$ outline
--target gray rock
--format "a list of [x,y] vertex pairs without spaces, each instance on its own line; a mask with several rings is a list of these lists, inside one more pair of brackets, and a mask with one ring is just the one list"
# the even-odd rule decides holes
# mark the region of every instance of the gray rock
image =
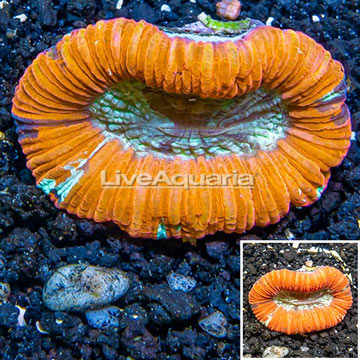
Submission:
[[286,357],[289,352],[289,350],[287,347],[277,346],[271,346],[267,348],[266,348],[263,353],[263,358],[282,358]]
[[4,326],[9,328],[13,328],[17,326],[18,321],[18,317],[20,312],[18,308],[8,303],[1,305],[0,306],[0,326]]
[[225,337],[227,333],[226,331],[227,321],[225,317],[222,312],[218,311],[217,311],[198,321],[200,326],[204,331],[217,338],[223,338]]
[[[192,294],[172,290],[167,286],[163,284],[155,284],[144,287],[143,294],[147,302],[158,303],[159,307],[155,308],[154,312],[150,311],[150,317],[152,317],[153,321],[158,324],[160,323],[154,319],[156,318],[165,325],[169,321],[177,321],[181,322],[190,320],[194,316],[200,311],[200,305]],[[160,307],[163,309],[161,312]],[[167,312],[168,316],[165,316]]]
[[52,8],[50,0],[38,0],[38,8],[40,16],[40,21],[41,25],[52,27],[56,26],[57,22],[57,11]]
[[229,246],[227,242],[215,241],[211,242],[208,242],[205,244],[206,250],[209,256],[217,260],[222,260],[227,255],[228,255],[229,250]]
[[119,325],[121,310],[118,306],[109,306],[101,309],[87,311],[85,315],[89,325],[94,328],[98,329],[102,329],[112,327],[110,326],[118,327]]
[[142,20],[144,20],[150,23],[154,23],[156,22],[158,17],[157,17],[156,13],[152,7],[146,3],[142,3],[134,7],[132,15],[132,18],[137,21]]
[[115,268],[106,268],[81,264],[71,264],[59,268],[51,277],[46,284],[43,290],[43,300],[46,306],[52,310],[57,311],[82,311],[102,307],[116,300],[126,293],[129,287],[129,280],[125,273]]
[[10,290],[10,285],[8,283],[0,282],[0,303],[4,302],[8,302],[7,301],[10,295],[11,289]]
[[[122,330],[126,328],[131,322],[135,322],[144,324],[145,326],[148,324],[149,320],[149,316],[147,311],[138,304],[134,303],[127,306],[125,306],[121,314],[119,326],[119,329]],[[148,308],[151,306],[149,303]]]
[[196,280],[191,277],[182,275],[183,274],[175,273],[174,272],[169,274],[166,278],[170,288],[174,290],[180,290],[184,292],[189,292],[195,288],[196,284]]
[[303,352],[307,352],[311,349],[309,347],[305,346],[300,346],[300,350]]

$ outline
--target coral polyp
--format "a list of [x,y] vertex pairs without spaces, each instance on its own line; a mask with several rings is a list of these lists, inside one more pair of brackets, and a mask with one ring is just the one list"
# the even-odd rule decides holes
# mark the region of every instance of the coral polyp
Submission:
[[311,272],[291,271],[286,269],[273,271],[262,276],[253,286],[249,294],[249,302],[257,319],[270,329],[288,334],[306,333],[321,330],[332,327],[341,322],[352,304],[352,296],[349,281],[340,271],[333,267],[325,266]]
[[[330,176],[330,168],[340,164],[350,145],[350,115],[345,102],[344,68],[320,45],[303,33],[266,26],[257,26],[253,21],[245,21],[246,29],[224,32],[207,28],[205,32],[180,29],[160,29],[148,23],[119,18],[107,21],[101,21],[67,35],[53,47],[39,54],[23,75],[14,95],[12,113],[16,119],[19,141],[38,186],[50,196],[56,206],[80,217],[102,222],[111,220],[132,236],[151,238],[199,238],[217,231],[242,233],[256,225],[265,226],[278,222],[289,210],[290,205],[305,206],[312,204],[326,187]],[[169,179],[193,176],[193,186],[187,187],[161,182],[155,186],[147,185],[164,173]],[[203,174],[213,179],[221,175],[231,180],[224,186],[213,181],[201,182]],[[104,182],[113,184],[116,177],[122,175],[128,180],[125,186],[104,186]],[[239,185],[232,175],[249,177],[253,180],[246,186]],[[141,175],[149,181],[144,185],[129,181]]]

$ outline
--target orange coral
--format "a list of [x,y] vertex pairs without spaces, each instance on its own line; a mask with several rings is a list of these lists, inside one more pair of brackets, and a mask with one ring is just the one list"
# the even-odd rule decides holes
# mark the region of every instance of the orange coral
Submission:
[[288,334],[306,333],[321,330],[332,327],[342,321],[347,311],[352,306],[352,296],[348,279],[336,268],[325,266],[311,272],[291,271],[287,269],[272,271],[261,277],[253,286],[249,294],[249,301],[256,318],[270,329]]
[[[264,226],[278,222],[288,211],[290,202],[296,206],[306,206],[317,200],[329,179],[331,167],[339,165],[346,154],[350,144],[350,115],[346,105],[343,67],[320,45],[303,33],[262,26],[241,35],[201,35],[160,30],[151,24],[120,18],[108,21],[101,21],[67,35],[52,48],[38,55],[22,76],[14,97],[12,112],[16,119],[20,144],[39,187],[48,193],[57,206],[79,216],[100,222],[113,221],[132,236],[151,238],[177,237],[198,238],[219,231],[242,233],[255,225]],[[146,174],[155,178],[161,172],[170,176],[192,174],[199,180],[200,175],[233,174],[247,174],[255,181],[252,187],[231,186],[219,187],[170,187],[163,183],[156,187],[103,187],[101,181],[105,169],[108,180],[115,178],[117,173],[125,174],[129,179],[135,174]]]

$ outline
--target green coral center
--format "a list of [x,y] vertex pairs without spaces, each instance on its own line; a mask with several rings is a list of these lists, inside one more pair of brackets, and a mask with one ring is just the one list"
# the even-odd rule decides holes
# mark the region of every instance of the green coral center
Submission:
[[140,81],[134,80],[123,80],[96,99],[90,108],[94,124],[103,128],[106,136],[118,138],[124,148],[133,147],[139,156],[145,156],[150,153],[163,157],[172,157],[176,155],[185,157],[208,156],[239,154],[253,154],[258,150],[271,150],[275,148],[278,140],[284,137],[288,122],[287,118],[279,97],[275,94],[262,90],[243,96],[230,99],[202,99],[197,96],[188,96],[166,93],[158,89],[150,88]]

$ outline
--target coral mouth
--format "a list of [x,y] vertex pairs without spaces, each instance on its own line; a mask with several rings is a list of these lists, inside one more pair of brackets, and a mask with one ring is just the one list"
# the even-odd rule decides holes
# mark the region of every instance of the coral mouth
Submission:
[[93,122],[98,126],[104,127],[108,137],[116,137],[125,149],[131,147],[135,149],[138,156],[146,156],[150,152],[157,156],[170,158],[176,155],[184,157],[225,155],[238,154],[253,154],[258,150],[271,150],[276,148],[278,139],[285,138],[285,132],[288,127],[289,120],[284,107],[276,93],[271,93],[261,89],[251,93],[229,99],[203,99],[198,96],[166,93],[155,88],[148,87],[142,82],[135,80],[123,80],[98,97],[90,107]]
[[315,292],[305,293],[293,291],[282,291],[277,294],[273,299],[274,303],[278,304],[287,310],[291,310],[300,311],[307,310],[318,307],[325,307],[330,305],[333,299],[332,293],[330,289],[323,289]]

